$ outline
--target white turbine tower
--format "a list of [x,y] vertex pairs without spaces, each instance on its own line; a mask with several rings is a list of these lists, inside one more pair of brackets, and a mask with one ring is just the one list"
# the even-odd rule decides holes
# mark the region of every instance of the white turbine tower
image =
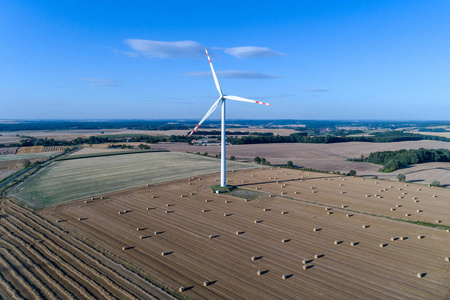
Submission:
[[199,127],[214,111],[220,104],[222,105],[221,126],[221,179],[220,183],[221,187],[226,187],[226,140],[225,117],[225,100],[232,100],[259,104],[268,105],[272,105],[267,103],[262,102],[248,99],[236,96],[225,95],[223,94],[208,53],[206,47],[205,49],[207,56],[211,69],[215,83],[217,89],[220,95],[220,96],[201,120],[192,131],[189,135],[189,138]]

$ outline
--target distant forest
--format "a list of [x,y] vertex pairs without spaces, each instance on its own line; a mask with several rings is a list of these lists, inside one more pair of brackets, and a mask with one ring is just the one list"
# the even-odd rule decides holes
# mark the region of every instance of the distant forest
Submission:
[[382,165],[383,167],[378,170],[381,172],[391,172],[408,166],[414,164],[430,162],[450,162],[450,150],[444,149],[427,149],[422,148],[418,149],[391,151],[383,151],[370,153],[369,157],[364,157],[353,159],[347,159],[350,161],[356,161],[373,163]]
[[[39,130],[75,130],[118,129],[153,130],[191,130],[198,122],[198,120],[102,120],[98,121],[92,120],[76,120],[72,121],[64,120],[38,120],[34,121],[18,120],[4,121],[0,122],[0,131]],[[365,127],[370,130],[381,129],[415,128],[424,131],[442,131],[442,129],[427,129],[427,127],[444,126],[450,126],[450,122],[438,121],[350,121],[308,120],[239,120],[227,119],[228,124],[238,124],[236,125],[227,125],[227,128],[245,127],[284,128],[289,128],[296,129],[300,131],[307,130],[334,129],[339,130],[338,127]],[[220,120],[208,120],[202,126],[202,128],[220,128]]]

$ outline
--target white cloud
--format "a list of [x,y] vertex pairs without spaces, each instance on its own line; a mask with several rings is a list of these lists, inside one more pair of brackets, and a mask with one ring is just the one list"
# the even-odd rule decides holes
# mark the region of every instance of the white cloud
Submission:
[[[157,57],[162,59],[167,58],[203,58],[205,55],[203,46],[197,42],[193,41],[182,41],[168,42],[148,40],[138,39],[126,39],[124,42],[134,50],[136,54],[140,54],[145,55],[151,57]],[[130,52],[126,52],[126,55],[130,56]]]
[[284,53],[278,52],[270,49],[266,47],[261,47],[248,46],[244,47],[238,47],[228,48],[223,51],[228,54],[229,54],[238,58],[247,58],[268,57],[272,57],[285,55]]
[[[246,71],[228,70],[224,71],[217,71],[216,73],[219,78],[229,78],[252,79],[266,79],[279,78],[280,76],[266,74],[262,73]],[[203,71],[205,72],[190,72],[181,74],[184,76],[193,77],[212,77],[212,73],[208,71]]]
[[100,78],[74,78],[77,80],[88,82],[89,82],[89,85],[94,86],[102,86],[113,87],[117,87],[122,85],[120,81],[106,79]]

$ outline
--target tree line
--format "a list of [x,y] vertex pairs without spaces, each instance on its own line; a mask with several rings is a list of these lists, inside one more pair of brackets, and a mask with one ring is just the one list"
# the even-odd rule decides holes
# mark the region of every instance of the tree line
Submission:
[[408,133],[405,133],[401,131],[389,131],[385,132],[378,132],[368,136],[336,136],[332,135],[318,136],[308,136],[307,133],[295,133],[288,136],[272,135],[274,136],[244,136],[240,137],[236,136],[228,137],[227,140],[232,144],[238,145],[241,144],[252,144],[275,143],[331,143],[354,142],[368,142],[381,143],[405,141],[426,140],[434,140],[450,142],[450,139],[445,137],[424,135]]
[[347,160],[367,162],[382,165],[382,168],[379,169],[380,172],[391,172],[408,166],[414,164],[430,162],[450,162],[450,150],[444,149],[427,149],[422,148],[418,149],[404,150],[406,149],[395,151],[385,151],[373,152],[368,155],[370,156],[353,159],[349,159]]

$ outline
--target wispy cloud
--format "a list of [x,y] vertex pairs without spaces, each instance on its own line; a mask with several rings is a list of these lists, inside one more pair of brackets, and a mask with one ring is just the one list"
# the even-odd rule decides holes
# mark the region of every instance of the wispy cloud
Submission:
[[223,51],[228,54],[229,54],[238,58],[247,58],[268,57],[273,57],[285,55],[284,53],[278,52],[270,49],[266,47],[261,47],[248,46],[244,47],[238,47],[228,48]]
[[74,79],[82,81],[87,82],[92,86],[102,86],[113,87],[117,87],[122,85],[120,81],[106,79],[100,78],[74,78]]
[[203,46],[197,42],[193,41],[183,41],[167,42],[150,40],[138,39],[126,39],[125,43],[132,48],[135,52],[122,52],[129,56],[143,55],[151,57],[155,57],[163,59],[166,58],[203,58],[205,54],[204,53]]
[[316,88],[310,88],[306,89],[303,89],[303,91],[310,92],[328,92],[329,90],[330,89]]
[[[217,71],[216,73],[218,77],[225,78],[230,78],[251,79],[268,79],[279,78],[280,76],[266,74],[257,72],[245,71],[229,70],[225,70],[227,71]],[[208,71],[203,71],[201,72],[190,72],[181,74],[184,76],[191,77],[212,77],[212,73]]]

